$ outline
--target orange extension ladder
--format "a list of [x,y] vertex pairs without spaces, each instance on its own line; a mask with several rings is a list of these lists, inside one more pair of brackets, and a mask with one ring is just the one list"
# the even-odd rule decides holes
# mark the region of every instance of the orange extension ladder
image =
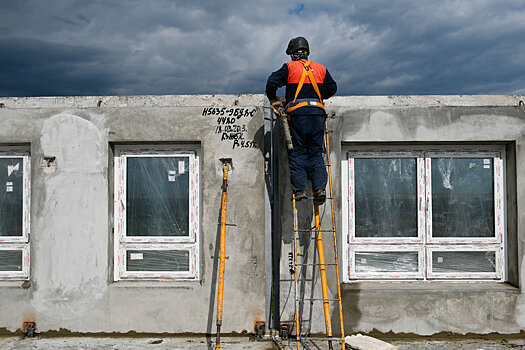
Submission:
[[[334,204],[329,143],[329,131],[325,128],[326,162],[328,173],[329,195],[326,199],[330,201],[331,209],[332,230],[321,230],[321,226],[319,210],[319,205],[314,205],[315,228],[314,231],[315,236],[311,238],[316,240],[319,262],[317,263],[298,263],[298,256],[299,234],[312,234],[312,230],[299,230],[298,225],[297,212],[295,194],[292,195],[293,225],[294,240],[293,249],[294,261],[293,259],[294,275],[295,299],[295,320],[296,342],[297,350],[303,345],[310,341],[328,341],[329,348],[333,349],[332,341],[341,342],[342,349],[345,349],[345,340],[342,305],[338,255],[337,250],[336,230],[334,212]],[[298,275],[299,271],[298,267],[305,268],[312,266],[314,268],[319,265],[319,272],[321,283],[322,298],[314,299],[312,294],[310,301],[322,301],[323,303],[326,332],[326,336],[316,337],[312,337],[308,334],[303,333],[302,324],[299,312],[301,302],[304,306],[304,299],[298,291]],[[322,232],[332,233],[333,237],[334,263],[325,263],[323,240]],[[337,302],[338,306],[340,323],[341,337],[333,337],[330,310],[330,302]],[[337,298],[330,299],[328,294],[327,279],[327,267],[334,267],[337,286]]]

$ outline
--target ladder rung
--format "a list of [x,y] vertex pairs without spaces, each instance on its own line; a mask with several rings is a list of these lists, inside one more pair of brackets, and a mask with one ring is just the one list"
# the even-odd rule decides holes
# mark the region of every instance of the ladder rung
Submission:
[[329,337],[324,338],[320,337],[300,337],[300,340],[303,341],[342,341],[345,339],[341,338]]
[[306,300],[302,299],[296,299],[296,301],[301,302],[302,300],[303,304],[305,302],[311,301],[309,302],[318,301],[339,301],[339,299],[330,299],[316,298],[312,298],[314,299],[307,298]]
[[[315,197],[309,196],[303,199],[311,199],[309,200],[315,199]],[[333,197],[325,197],[326,201],[327,200],[335,199]],[[293,201],[293,198],[292,199]]]
[[335,263],[328,263],[320,264],[322,263],[318,263],[314,264],[296,264],[296,266],[312,266],[329,265],[338,265]]
[[293,230],[293,232],[330,232],[332,233],[336,230],[317,230],[314,228],[309,230],[305,229],[301,229]]

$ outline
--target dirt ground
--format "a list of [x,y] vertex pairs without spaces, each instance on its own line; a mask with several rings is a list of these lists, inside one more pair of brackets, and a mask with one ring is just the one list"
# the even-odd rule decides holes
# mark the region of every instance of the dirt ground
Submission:
[[[214,350],[214,338],[208,339],[204,337],[160,337],[156,338],[124,337],[37,337],[32,338],[18,337],[6,337],[0,338],[0,349],[27,350],[42,350],[53,349],[64,350],[74,349],[91,350],[95,349],[108,350],[136,350],[140,349],[151,350],[183,349]],[[404,340],[400,339],[388,340],[391,344],[395,345],[401,350],[491,350],[516,349],[525,349],[525,339],[505,339],[473,339],[451,340],[426,340],[416,339]],[[296,342],[284,340],[277,344],[270,340],[264,341],[256,341],[248,337],[227,337],[221,340],[225,350],[258,350],[277,349],[296,350]],[[311,343],[301,347],[304,349],[323,350],[328,348],[326,342],[320,342],[315,344]],[[334,344],[334,349],[341,350],[340,344]]]

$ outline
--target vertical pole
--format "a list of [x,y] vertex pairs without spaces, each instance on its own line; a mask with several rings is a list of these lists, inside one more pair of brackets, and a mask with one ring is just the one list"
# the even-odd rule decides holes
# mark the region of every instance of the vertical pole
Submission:
[[279,168],[278,164],[279,158],[279,140],[278,133],[274,132],[274,113],[271,111],[271,143],[272,147],[271,158],[271,178],[272,196],[271,200],[272,218],[272,304],[272,329],[279,331],[280,329],[280,269],[281,247],[281,238],[279,194]]
[[222,325],[223,303],[224,280],[225,264],[226,224],[227,202],[227,190],[228,182],[229,160],[223,160],[223,178],[221,210],[220,229],[220,255],[218,280],[217,313],[217,317],[216,321],[217,329],[216,342],[215,349],[222,347],[220,344],[220,330]]
[[[317,242],[319,258],[320,269],[320,273],[322,289],[322,295],[324,311],[326,331],[328,337],[332,337],[331,317],[330,316],[329,303],[327,282],[325,261],[323,244],[322,237],[322,233],[320,229],[320,224],[319,205],[315,205],[314,208],[315,223]],[[329,340],[329,348],[332,349],[332,344]]]
[[297,288],[298,282],[297,253],[298,255],[298,233],[297,228],[298,230],[297,218],[296,205],[295,194],[292,194],[293,214],[293,222],[294,244],[294,288],[295,312],[296,334],[296,344],[297,350],[301,350],[300,349],[301,327],[299,317],[298,292]]
[[331,172],[330,153],[329,140],[329,131],[325,126],[325,135],[326,149],[328,170],[329,188],[329,193],[331,205],[331,213],[332,223],[333,237],[334,253],[337,285],[339,314],[342,343],[342,348],[345,349],[345,335],[343,318],[342,305],[342,301],[340,281],[339,265],[337,249],[336,231],[335,220],[334,205],[333,192]]

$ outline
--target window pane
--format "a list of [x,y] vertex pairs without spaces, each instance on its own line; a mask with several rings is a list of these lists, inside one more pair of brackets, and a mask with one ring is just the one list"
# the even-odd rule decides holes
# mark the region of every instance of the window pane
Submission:
[[21,250],[0,250],[0,271],[22,271],[23,253]]
[[442,252],[433,251],[432,258],[433,272],[442,272],[446,273],[455,272],[496,272],[495,251],[440,251]]
[[417,212],[417,167],[415,158],[401,158],[397,159],[391,158],[372,159],[354,158],[355,194],[355,237],[418,237]]
[[493,166],[493,158],[433,158],[431,162],[432,182],[432,237],[495,237],[494,212]]
[[0,187],[0,214],[0,236],[22,236],[23,204],[23,165],[22,158],[0,158]]
[[189,271],[189,251],[185,250],[176,251],[174,250],[129,250],[126,252],[127,256],[127,263],[126,267],[127,271]]
[[189,157],[127,157],[127,164],[127,236],[189,236]]
[[418,272],[418,252],[355,252],[355,258],[356,272]]

